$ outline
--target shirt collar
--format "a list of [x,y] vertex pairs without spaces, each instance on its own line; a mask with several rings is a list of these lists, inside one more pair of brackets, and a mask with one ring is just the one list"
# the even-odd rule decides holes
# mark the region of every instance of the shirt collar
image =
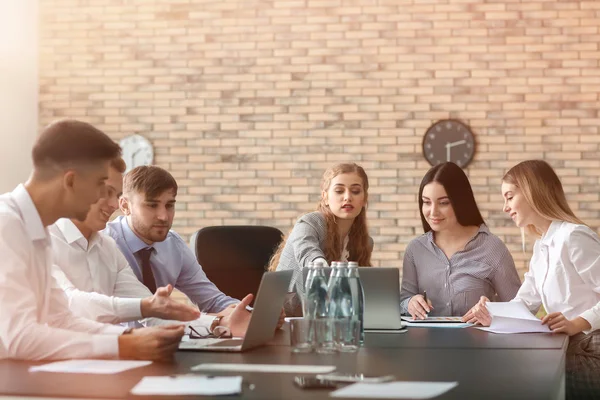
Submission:
[[[484,233],[489,235],[490,233],[489,229],[485,223],[482,223],[479,227],[479,228],[476,234],[470,239],[468,243],[476,237],[481,233]],[[434,239],[433,230],[430,230],[430,231],[426,233],[427,240],[431,245],[435,245]]]
[[547,231],[542,235],[541,239],[541,243],[547,246],[550,246],[557,232],[562,224],[562,221],[552,221]]
[[98,244],[101,238],[100,234],[97,232],[93,232],[91,236],[89,242],[77,227],[71,220],[66,218],[63,218],[58,220],[55,224],[62,234],[67,244],[72,245],[75,243],[79,245],[82,249],[87,250],[91,249],[97,244]]
[[139,250],[153,246],[146,243],[137,236],[130,227],[125,216],[120,216],[119,219],[120,219],[119,223],[121,224],[124,239],[130,249],[135,255]]
[[11,194],[20,212],[28,234],[33,241],[40,240],[44,240],[50,243],[50,237],[46,228],[43,224],[38,211],[29,193],[23,184],[19,184],[13,191]]

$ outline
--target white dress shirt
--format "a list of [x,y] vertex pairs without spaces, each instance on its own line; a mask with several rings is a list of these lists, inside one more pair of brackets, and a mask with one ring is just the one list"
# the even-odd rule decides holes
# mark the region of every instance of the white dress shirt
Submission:
[[590,323],[591,329],[588,333],[600,328],[600,239],[596,233],[586,226],[560,221],[553,221],[547,232],[535,243],[529,271],[525,274],[524,281],[513,301],[521,301],[535,314],[542,304],[548,313],[560,312],[569,320],[581,317]]
[[133,321],[141,319],[141,299],[152,295],[146,286],[140,283],[112,238],[99,232],[93,233],[89,241],[82,234],[72,221],[68,219],[61,219],[49,228],[54,256],[54,263],[52,273],[69,298],[69,307],[76,315],[101,322],[114,323]]
[[0,196],[0,302],[2,309],[0,321],[0,359],[7,358],[29,360],[82,358],[106,358],[118,356],[118,337],[125,328],[100,323],[76,317],[69,310],[66,297],[51,274],[52,255],[49,235],[29,194],[23,185],[19,185],[14,191]]
[[[140,323],[130,325],[134,327],[180,324],[182,322],[150,318],[142,319],[141,308],[141,299],[152,296],[148,288],[139,281],[115,242],[111,237],[100,232],[94,232],[88,241],[70,219],[61,219],[49,228],[55,264],[52,269],[52,273],[68,297],[70,309],[75,315],[102,322],[118,323],[141,320]],[[191,322],[194,328],[206,334],[215,317],[203,314],[198,320]]]

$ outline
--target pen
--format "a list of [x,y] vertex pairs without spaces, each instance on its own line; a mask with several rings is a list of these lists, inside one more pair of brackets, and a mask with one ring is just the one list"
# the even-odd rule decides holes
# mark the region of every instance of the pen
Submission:
[[425,301],[428,305],[428,302],[426,290],[424,290],[423,295]]

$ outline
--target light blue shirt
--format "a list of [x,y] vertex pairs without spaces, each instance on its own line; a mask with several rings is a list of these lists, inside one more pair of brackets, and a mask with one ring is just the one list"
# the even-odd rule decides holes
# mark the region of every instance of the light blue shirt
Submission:
[[161,287],[170,284],[185,294],[204,312],[213,313],[220,312],[229,305],[239,303],[239,301],[224,294],[209,280],[196,259],[192,251],[178,234],[171,230],[164,241],[155,243],[150,246],[140,239],[130,228],[125,217],[121,216],[108,224],[103,232],[111,236],[115,241],[139,280],[143,282],[141,260],[136,254],[139,250],[149,247],[154,247],[150,260],[157,287]]

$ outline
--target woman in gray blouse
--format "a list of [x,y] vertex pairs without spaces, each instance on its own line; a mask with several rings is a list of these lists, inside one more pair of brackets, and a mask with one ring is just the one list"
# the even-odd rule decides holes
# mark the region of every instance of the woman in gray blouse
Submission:
[[366,217],[366,208],[368,197],[368,178],[363,168],[353,163],[334,165],[324,173],[321,184],[321,199],[317,207],[317,211],[306,214],[299,218],[288,237],[281,244],[270,261],[269,270],[294,270],[289,290],[290,294],[284,307],[287,316],[301,315],[301,299],[305,292],[304,287],[302,269],[308,267],[309,263],[319,260],[328,264],[334,261],[357,261],[360,266],[370,266],[373,243],[368,233]]
[[[511,254],[501,240],[490,232],[485,224],[477,206],[469,181],[462,169],[452,162],[437,165],[428,171],[421,182],[419,193],[420,216],[425,234],[411,241],[406,248],[403,264],[403,276],[401,294],[401,304],[403,312],[409,314],[414,318],[425,319],[427,315],[448,316],[462,316],[484,296],[502,301],[508,301],[514,298],[521,284]],[[423,295],[423,292],[427,292],[427,303]]]

